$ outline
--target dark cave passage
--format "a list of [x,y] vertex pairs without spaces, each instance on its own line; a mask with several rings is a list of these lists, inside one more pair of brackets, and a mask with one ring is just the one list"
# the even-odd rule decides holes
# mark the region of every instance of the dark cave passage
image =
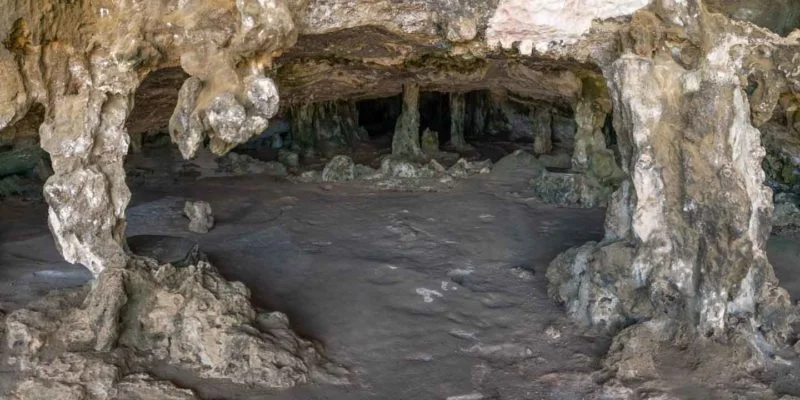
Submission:
[[393,133],[396,120],[399,116],[402,108],[402,101],[400,95],[389,97],[361,100],[356,102],[356,106],[358,111],[358,124],[366,130],[370,139],[376,139],[383,136],[390,137]]

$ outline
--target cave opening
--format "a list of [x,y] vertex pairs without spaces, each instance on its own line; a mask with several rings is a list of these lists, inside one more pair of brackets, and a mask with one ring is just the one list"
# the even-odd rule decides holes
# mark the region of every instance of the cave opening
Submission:
[[355,103],[358,111],[358,124],[366,130],[370,139],[375,140],[382,138],[390,138],[393,133],[397,119],[400,115],[402,108],[402,99],[400,94],[394,96],[359,100]]
[[422,91],[420,94],[419,104],[420,118],[420,135],[427,129],[437,134],[439,146],[449,143],[451,138],[451,126],[450,93],[434,91]]

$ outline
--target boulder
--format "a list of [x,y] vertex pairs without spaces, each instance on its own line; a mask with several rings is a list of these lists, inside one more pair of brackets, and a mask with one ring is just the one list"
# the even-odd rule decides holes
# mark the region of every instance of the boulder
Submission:
[[189,230],[196,233],[207,233],[214,225],[214,216],[213,218],[211,207],[209,203],[204,201],[186,201],[183,212],[186,217],[190,219],[189,226]]

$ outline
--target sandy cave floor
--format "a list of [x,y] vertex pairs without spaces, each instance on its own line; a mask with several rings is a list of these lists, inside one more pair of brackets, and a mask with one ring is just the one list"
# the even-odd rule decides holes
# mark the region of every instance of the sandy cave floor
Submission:
[[[211,399],[584,399],[583,388],[553,384],[561,374],[586,373],[597,369],[609,339],[584,334],[564,320],[563,312],[546,297],[545,266],[562,250],[602,237],[603,210],[558,208],[533,201],[524,182],[498,182],[485,175],[458,182],[451,190],[430,193],[381,191],[369,183],[303,184],[257,175],[253,176],[212,178],[136,188],[128,214],[128,235],[156,234],[191,237],[227,278],[244,282],[251,289],[256,306],[287,313],[297,333],[323,342],[329,357],[353,371],[353,386],[344,387],[304,385],[282,392],[261,392],[217,382],[203,382],[163,368],[152,372]],[[0,308],[7,313],[55,288],[82,284],[90,277],[86,269],[61,262],[46,226],[46,206],[5,201],[0,208]],[[770,242],[769,255],[781,280],[796,299],[800,292],[800,277],[793,270],[800,259],[800,241],[791,237],[776,237]],[[185,199],[209,200],[215,213],[216,227],[206,235],[190,233],[181,211]],[[0,372],[0,389],[7,390],[14,375]]]

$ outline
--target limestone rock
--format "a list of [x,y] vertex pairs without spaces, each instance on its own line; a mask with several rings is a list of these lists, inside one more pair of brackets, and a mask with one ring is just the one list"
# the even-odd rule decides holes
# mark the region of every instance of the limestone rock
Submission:
[[431,178],[435,176],[436,172],[432,169],[426,166],[401,158],[391,156],[385,158],[381,164],[380,173],[383,178],[395,178],[418,179]]
[[175,400],[195,400],[199,398],[190,390],[178,388],[174,386],[171,382],[156,380],[146,374],[132,374],[124,377],[117,385],[117,395],[120,400],[147,400],[152,399]]
[[404,157],[414,159],[419,159],[423,156],[419,141],[419,85],[416,83],[408,83],[403,86],[403,106],[401,115],[396,124],[392,144],[392,155],[398,157]]
[[322,182],[336,182],[349,181],[355,178],[354,170],[355,164],[350,156],[339,155],[330,160],[325,166],[322,173]]
[[[237,383],[276,388],[286,388],[315,379],[340,382],[342,378],[331,374],[328,362],[320,355],[315,345],[293,335],[285,316],[275,313],[264,318],[270,323],[260,323],[249,301],[250,292],[240,283],[225,281],[212,266],[204,262],[185,267],[159,265],[145,259],[136,259],[125,269],[110,269],[103,272],[86,296],[80,308],[66,314],[55,308],[61,303],[35,304],[41,317],[22,317],[34,311],[18,310],[8,316],[13,337],[8,339],[17,360],[24,360],[28,369],[37,371],[36,380],[54,381],[71,387],[81,396],[86,390],[92,394],[88,399],[112,398],[103,393],[111,393],[119,375],[125,371],[96,359],[90,353],[96,350],[107,351],[120,347],[116,354],[127,359],[130,364],[154,362],[160,360],[191,371],[204,378],[228,379]],[[140,378],[129,380],[118,388],[132,391],[162,390]],[[60,349],[68,349],[51,362],[44,356]],[[21,385],[23,390],[39,390],[38,381]],[[173,390],[165,390],[180,396],[189,394]],[[44,315],[57,316],[45,320]]]
[[533,124],[533,130],[532,134],[533,140],[533,153],[539,155],[549,153],[552,149],[552,136],[553,136],[551,127],[552,123],[552,117],[550,109],[543,107],[536,107],[533,112],[532,116]]
[[598,184],[584,174],[568,172],[562,173],[545,171],[540,175],[531,180],[533,190],[542,201],[552,204],[567,206],[594,207],[603,206],[606,204],[611,193],[611,189]]
[[558,153],[554,154],[544,154],[539,156],[538,159],[544,167],[562,170],[567,170],[571,168],[572,164],[571,158],[568,154],[564,153]]
[[439,144],[438,133],[427,128],[423,132],[421,138],[421,150],[427,154],[436,154],[439,150]]
[[800,207],[793,203],[787,202],[785,203],[776,203],[772,218],[773,225],[773,229],[778,232],[790,230],[800,230]]
[[254,158],[248,155],[234,152],[230,152],[216,160],[218,167],[217,171],[226,174],[237,176],[260,174],[264,174],[277,177],[284,177],[288,175],[288,171],[282,163],[274,161],[269,161],[265,162]]
[[472,175],[479,174],[487,174],[491,172],[492,168],[492,164],[491,160],[486,160],[478,162],[470,162],[463,158],[461,158],[452,166],[448,169],[448,173],[455,178],[465,178]]
[[195,110],[197,99],[203,86],[202,81],[196,77],[189,77],[183,84],[179,92],[177,103],[169,123],[169,130],[172,141],[177,144],[180,151],[184,158],[189,159],[194,157],[197,151],[202,145],[204,139],[202,122],[198,114]]
[[278,159],[280,163],[287,167],[295,168],[299,166],[299,155],[295,152],[290,151],[283,149],[281,149],[278,154]]
[[354,171],[354,179],[358,179],[371,180],[375,179],[379,177],[379,171],[375,170],[375,169],[365,165],[359,164],[355,164],[353,171]]
[[522,176],[538,176],[543,173],[544,169],[542,163],[534,156],[529,153],[522,150],[516,150],[511,154],[507,155],[495,163],[492,169],[491,176],[498,179],[505,179]]
[[214,225],[214,216],[213,218],[211,207],[209,203],[204,201],[186,201],[183,212],[186,217],[190,219],[189,226],[189,230],[196,233],[207,233]]

